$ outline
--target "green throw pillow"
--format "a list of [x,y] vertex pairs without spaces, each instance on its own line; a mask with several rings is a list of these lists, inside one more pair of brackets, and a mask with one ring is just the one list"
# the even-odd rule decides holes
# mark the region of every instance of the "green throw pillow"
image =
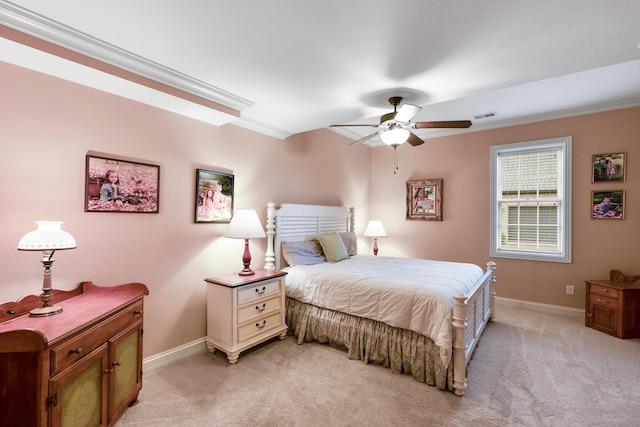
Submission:
[[325,256],[327,261],[334,263],[342,260],[348,258],[347,250],[344,244],[342,239],[338,233],[334,232],[319,235],[318,238],[322,247]]

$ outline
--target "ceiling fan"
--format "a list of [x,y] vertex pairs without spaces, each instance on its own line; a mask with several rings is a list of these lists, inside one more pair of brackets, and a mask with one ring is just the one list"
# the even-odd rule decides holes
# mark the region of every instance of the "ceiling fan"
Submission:
[[340,124],[330,125],[330,127],[347,127],[351,126],[380,128],[381,129],[352,143],[353,144],[366,141],[379,135],[384,143],[395,148],[402,143],[407,142],[414,147],[423,144],[423,140],[409,130],[411,129],[444,128],[469,128],[472,124],[470,120],[447,121],[433,121],[411,122],[411,120],[422,108],[411,104],[403,104],[398,111],[398,106],[402,101],[403,97],[395,96],[388,99],[389,103],[394,107],[394,111],[380,116],[380,124]]

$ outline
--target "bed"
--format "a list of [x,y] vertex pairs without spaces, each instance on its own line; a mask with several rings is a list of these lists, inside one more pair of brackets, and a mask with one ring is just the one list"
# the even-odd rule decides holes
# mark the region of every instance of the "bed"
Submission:
[[467,367],[485,326],[494,317],[494,299],[495,263],[488,262],[485,269],[473,264],[365,255],[357,254],[357,239],[354,232],[355,217],[353,208],[294,204],[281,204],[279,208],[272,202],[267,205],[266,231],[268,242],[265,257],[265,269],[286,270],[288,274],[285,280],[287,325],[299,344],[309,341],[318,341],[346,348],[349,358],[384,365],[394,372],[409,374],[419,381],[462,395],[467,388],[466,379]]

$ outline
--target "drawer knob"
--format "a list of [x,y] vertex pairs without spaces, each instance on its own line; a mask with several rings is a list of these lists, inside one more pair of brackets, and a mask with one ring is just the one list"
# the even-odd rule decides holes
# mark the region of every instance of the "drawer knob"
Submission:
[[590,313],[587,313],[587,317],[591,317],[590,318],[594,316]]
[[82,348],[76,348],[78,349],[73,349],[69,350],[69,354],[80,354],[82,352]]
[[608,292],[608,290],[603,288],[597,288],[597,291],[600,292],[604,293]]
[[260,288],[256,288],[255,291],[258,294],[264,294],[266,290],[266,287],[263,286],[260,290]]
[[256,328],[261,329],[265,327],[266,325],[266,320],[263,320],[262,325],[260,323],[256,323]]
[[596,298],[597,301],[603,303],[607,302],[607,300],[605,299]]
[[266,304],[264,303],[263,302],[262,307],[258,306],[255,307],[256,311],[261,312],[265,310],[266,308]]
[[140,310],[136,310],[132,313],[135,315],[141,315],[142,313],[142,311]]
[[120,366],[122,365],[121,362],[114,362],[113,361],[112,366]]

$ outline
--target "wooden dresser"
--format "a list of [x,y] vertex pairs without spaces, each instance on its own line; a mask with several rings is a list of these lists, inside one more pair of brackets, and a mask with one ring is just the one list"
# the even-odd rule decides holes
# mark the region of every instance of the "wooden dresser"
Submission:
[[213,277],[205,279],[207,283],[207,333],[206,344],[209,351],[213,351],[217,348],[226,353],[230,363],[236,363],[241,352],[278,335],[282,339],[286,337],[287,326],[285,322],[285,301],[284,278],[286,272],[266,270],[256,270],[254,275],[248,276],[233,275],[222,277]]
[[0,304],[0,425],[13,426],[105,426],[113,424],[128,405],[135,404],[142,385],[142,345],[143,299],[148,293],[147,287],[139,282],[111,287],[99,287],[90,282],[83,282],[73,291],[54,290],[52,302],[64,309],[60,314],[46,317],[29,317],[28,311],[43,304],[37,296],[29,296],[20,301]]
[[640,282],[632,283],[618,282],[607,280],[587,280],[586,285],[586,302],[585,325],[594,329],[623,339],[640,337]]

